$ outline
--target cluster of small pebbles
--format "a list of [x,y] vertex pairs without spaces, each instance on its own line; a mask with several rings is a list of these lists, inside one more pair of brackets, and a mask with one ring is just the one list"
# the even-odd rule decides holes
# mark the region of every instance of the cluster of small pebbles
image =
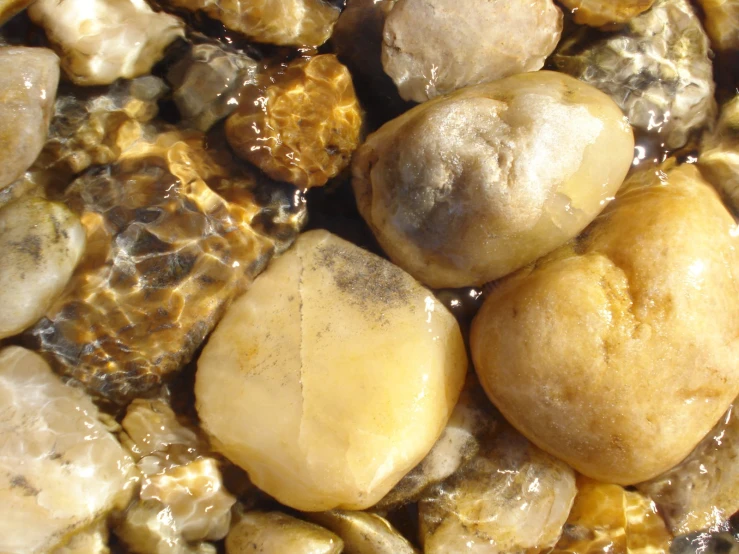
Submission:
[[0,554],[724,554],[739,549],[739,0],[345,0],[0,0]]

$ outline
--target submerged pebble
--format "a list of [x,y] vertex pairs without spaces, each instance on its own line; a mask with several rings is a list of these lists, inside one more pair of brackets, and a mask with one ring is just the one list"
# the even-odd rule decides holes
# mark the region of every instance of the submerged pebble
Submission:
[[238,106],[244,87],[248,85],[256,85],[258,69],[256,62],[244,54],[236,51],[229,51],[213,44],[206,43],[193,46],[186,56],[170,67],[167,73],[167,80],[173,90],[173,99],[184,121],[195,128],[205,132],[213,125],[233,112]]
[[185,35],[182,21],[173,16],[154,12],[144,0],[36,0],[29,9],[28,13],[33,22],[42,27],[59,55],[64,73],[77,85],[107,85],[120,78],[128,79],[149,73],[156,62],[162,58],[166,47],[177,38]]
[[338,554],[349,551],[344,549],[344,543],[337,535],[321,527],[278,512],[245,512],[230,531],[225,543],[227,554],[279,554],[283,553],[298,554]]
[[59,59],[51,50],[43,48],[11,47],[0,47],[0,189],[5,188],[21,176],[32,164],[41,151],[45,142],[51,118],[59,79]]
[[617,485],[607,484],[580,477],[577,483],[578,492],[564,528],[563,534],[551,554],[634,554],[638,553],[661,554],[670,554],[671,537],[654,503],[637,492],[628,491]]
[[668,150],[679,148],[686,144],[690,134],[711,123],[715,115],[713,68],[709,52],[709,41],[699,19],[688,0],[657,0],[650,10],[630,21],[624,30],[594,42],[582,41],[579,33],[562,42],[552,59],[556,68],[604,91],[621,107],[632,125],[641,131],[656,136]]
[[19,333],[34,324],[61,294],[83,254],[86,242],[85,231],[78,217],[64,205],[33,196],[25,196],[0,208],[0,251],[4,260],[0,267],[0,338],[8,337]]
[[187,363],[223,313],[229,302],[246,288],[274,254],[289,246],[303,222],[305,206],[295,203],[294,192],[272,183],[261,182],[245,168],[235,166],[227,153],[205,149],[202,134],[192,131],[169,131],[135,143],[113,165],[83,174],[66,191],[64,200],[79,213],[87,234],[87,252],[64,294],[30,332],[41,350],[52,356],[59,371],[83,384],[91,394],[121,404],[153,390]]
[[500,418],[497,428],[493,426],[481,442],[479,453],[456,473],[424,495],[419,504],[420,534],[425,554],[504,554],[512,552],[537,551],[551,548],[557,542],[577,492],[574,471],[565,464],[540,450],[519,434]]
[[228,142],[238,155],[254,164],[274,179],[290,182],[301,188],[321,186],[348,166],[352,154],[359,145],[362,114],[348,69],[340,63],[334,55],[328,54],[298,60],[264,79],[264,85],[244,91],[237,111],[227,119],[226,128]]
[[533,261],[577,235],[597,216],[621,185],[633,161],[633,133],[619,108],[604,93],[560,73],[541,71],[519,75],[461,90],[418,106],[372,133],[353,158],[352,179],[358,210],[389,257],[423,283],[436,288],[478,285],[497,279]]
[[500,0],[480,3],[473,0],[398,0],[387,15],[383,29],[382,62],[385,72],[394,80],[402,99],[420,102],[472,85],[492,81],[519,73],[539,70],[557,45],[562,29],[562,14],[552,0],[532,0],[523,5],[517,0]]
[[301,235],[292,249],[274,261],[245,294],[233,303],[209,340],[198,361],[195,390],[201,424],[224,455],[246,470],[255,485],[287,506],[306,511],[368,508],[378,501],[427,454],[447,423],[461,390],[468,362],[457,321],[432,295],[398,267],[327,232],[313,231]]
[[316,47],[327,41],[340,12],[339,8],[324,0],[253,0],[246,2],[239,0],[166,0],[171,5],[193,11],[203,11],[211,17],[220,21],[229,29],[242,33],[254,41],[285,46]]
[[124,507],[130,496],[136,474],[133,460],[98,419],[98,410],[84,393],[62,383],[40,356],[22,348],[9,346],[0,352],[0,435],[4,438],[0,444],[0,551],[18,554],[43,554],[62,544],[75,533],[104,517],[115,507]]

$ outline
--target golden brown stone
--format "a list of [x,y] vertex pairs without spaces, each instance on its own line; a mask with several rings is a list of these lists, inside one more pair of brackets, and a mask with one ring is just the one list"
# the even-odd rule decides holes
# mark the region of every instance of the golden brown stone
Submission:
[[341,11],[335,6],[323,0],[251,0],[247,2],[240,0],[167,0],[170,4],[193,11],[202,10],[211,17],[221,21],[228,28],[246,35],[254,41],[287,46],[320,46],[330,38],[333,27]]
[[551,554],[669,554],[671,537],[653,502],[636,492],[627,491],[618,485],[604,484],[581,476],[577,481],[578,493],[561,537]]
[[624,23],[646,11],[652,6],[655,0],[559,0],[566,8],[572,10],[576,23],[599,27],[617,23]]
[[121,402],[151,390],[188,361],[230,302],[263,269],[275,251],[281,251],[291,243],[304,217],[304,205],[294,206],[294,192],[269,183],[260,183],[243,168],[234,168],[227,153],[215,153],[204,148],[201,133],[171,131],[159,135],[152,141],[140,141],[123,153],[115,165],[83,175],[68,188],[64,200],[80,214],[88,236],[88,249],[65,293],[30,333],[38,340],[40,349],[52,356],[59,371],[83,383],[91,394]]
[[327,512],[323,512],[305,515],[311,520],[323,526],[335,533],[344,541],[344,554],[417,554],[417,550],[384,518],[374,513],[354,511],[334,510]]
[[247,512],[241,516],[239,521],[233,526],[226,540],[226,554],[281,553],[300,554],[338,554],[345,551],[343,542],[337,535],[321,527],[278,512]]
[[683,460],[717,422],[739,392],[739,254],[736,248],[736,223],[694,164],[675,167],[673,161],[657,169],[642,170],[627,181],[614,202],[579,238],[497,284],[491,290],[471,327],[471,346],[475,367],[487,394],[508,420],[533,442],[593,479],[626,485],[653,478]]
[[34,0],[0,0],[0,26],[1,26],[14,16],[29,6]]
[[706,30],[710,38],[712,47],[717,50],[739,50],[739,0],[699,0],[699,3],[703,9],[705,14],[705,22]]
[[301,188],[320,186],[347,166],[353,152],[359,145],[362,115],[349,72],[333,55],[320,55],[307,60],[302,59],[292,63],[272,77],[265,80],[266,86],[245,91],[237,111],[228,118],[226,128],[229,143],[241,157],[253,163],[274,179],[290,182]]
[[648,495],[654,500],[675,535],[687,534],[706,529],[717,529],[739,510],[739,468],[736,463],[739,450],[739,418],[737,412],[738,405],[736,401],[731,408],[685,460],[665,473],[648,482],[638,485],[639,490]]
[[739,212],[739,94],[723,106],[718,122],[713,131],[704,136],[698,161],[698,165],[703,175],[721,192],[735,212]]

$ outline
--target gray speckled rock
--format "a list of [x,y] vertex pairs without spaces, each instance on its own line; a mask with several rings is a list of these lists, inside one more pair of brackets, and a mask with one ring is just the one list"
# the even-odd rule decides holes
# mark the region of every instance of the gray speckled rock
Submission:
[[2,47],[0,51],[0,190],[16,180],[29,168],[41,151],[45,141],[53,109],[59,78],[59,59],[52,51],[44,48]]
[[564,42],[552,60],[559,69],[595,86],[610,95],[626,114],[633,126],[645,132],[656,134],[668,148],[678,148],[686,144],[689,134],[711,121],[715,114],[714,86],[708,39],[696,14],[687,0],[658,0],[650,10],[630,21],[625,30],[591,44],[580,42],[577,36]]

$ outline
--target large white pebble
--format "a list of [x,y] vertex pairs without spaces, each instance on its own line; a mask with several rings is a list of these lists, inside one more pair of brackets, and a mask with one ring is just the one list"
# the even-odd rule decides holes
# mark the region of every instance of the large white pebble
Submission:
[[275,261],[229,309],[199,359],[195,387],[197,407],[203,425],[225,456],[248,471],[253,483],[283,503],[299,510],[363,509],[373,505],[428,453],[443,429],[460,394],[468,363],[459,327],[453,316],[425,289],[398,267],[323,230],[303,234],[290,251]]
[[126,500],[134,472],[134,463],[118,442],[97,418],[98,412],[91,400],[81,391],[63,384],[38,354],[18,347],[8,347],[0,352],[0,552],[18,554],[46,553],[75,533],[98,519],[117,504]]
[[84,252],[86,241],[85,231],[78,217],[62,204],[50,202],[42,198],[26,197],[0,208],[0,249],[4,262],[0,264],[0,339],[17,334],[33,324],[40,318],[62,292]]

